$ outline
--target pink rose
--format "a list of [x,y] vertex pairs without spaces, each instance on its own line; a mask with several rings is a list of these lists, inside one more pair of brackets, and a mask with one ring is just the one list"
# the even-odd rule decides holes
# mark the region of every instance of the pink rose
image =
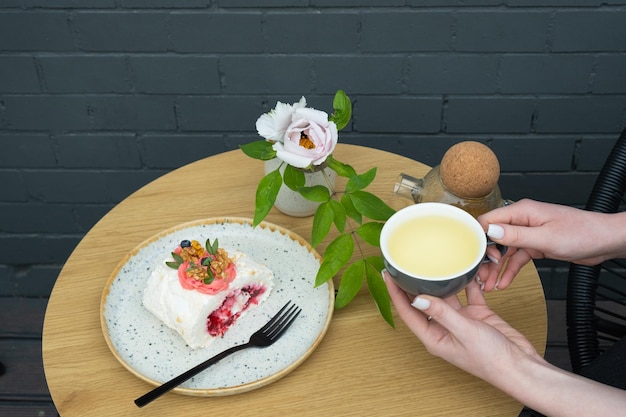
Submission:
[[334,150],[338,140],[338,133],[337,128],[334,122],[329,122],[327,113],[317,110],[309,108],[296,108],[292,116],[292,122],[286,129],[283,143],[277,142],[273,145],[273,149],[277,152],[277,157],[289,164],[297,168],[307,168],[312,165],[316,166],[321,165]]
[[291,122],[293,114],[297,109],[306,107],[306,99],[303,96],[298,102],[291,105],[278,101],[275,108],[269,112],[260,116],[256,123],[256,127],[258,134],[268,140],[282,142],[287,128]]

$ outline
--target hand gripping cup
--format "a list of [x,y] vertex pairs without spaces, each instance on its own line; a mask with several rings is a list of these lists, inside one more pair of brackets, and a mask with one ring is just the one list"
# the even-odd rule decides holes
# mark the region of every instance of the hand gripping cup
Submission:
[[441,297],[447,297],[455,294],[467,286],[475,276],[481,263],[490,262],[486,256],[487,245],[493,243],[488,240],[484,230],[475,218],[464,210],[448,204],[432,202],[416,204],[403,208],[390,217],[382,228],[380,239],[380,245],[385,266],[390,275],[403,290],[412,294],[425,294]]

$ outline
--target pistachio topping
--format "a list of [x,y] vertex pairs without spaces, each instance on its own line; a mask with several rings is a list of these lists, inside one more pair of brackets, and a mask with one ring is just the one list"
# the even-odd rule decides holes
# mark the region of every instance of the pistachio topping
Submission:
[[166,265],[174,269],[178,269],[180,265],[186,262],[190,265],[184,270],[187,276],[198,281],[202,281],[205,284],[210,284],[215,279],[221,279],[226,278],[226,271],[229,266],[233,264],[233,260],[223,248],[219,248],[218,240],[216,239],[212,244],[208,238],[204,246],[195,240],[183,240],[180,245],[180,250],[171,254],[174,260],[166,262]]

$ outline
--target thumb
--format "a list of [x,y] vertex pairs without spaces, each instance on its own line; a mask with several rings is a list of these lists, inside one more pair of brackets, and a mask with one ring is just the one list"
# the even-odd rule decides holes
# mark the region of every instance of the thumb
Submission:
[[528,248],[541,247],[543,243],[543,239],[536,233],[537,229],[529,227],[504,224],[488,224],[487,236],[493,241],[506,246],[521,248]]
[[424,295],[420,295],[415,298],[412,304],[412,306],[430,316],[435,321],[445,328],[456,337],[459,334],[463,332],[463,329],[467,327],[465,324],[465,318],[447,302],[440,298]]

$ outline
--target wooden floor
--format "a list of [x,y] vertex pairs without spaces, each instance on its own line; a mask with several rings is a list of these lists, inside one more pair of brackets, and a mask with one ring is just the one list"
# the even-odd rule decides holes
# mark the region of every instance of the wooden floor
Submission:
[[[44,375],[41,351],[41,334],[47,298],[20,298],[0,297],[0,360],[5,366],[5,372],[0,377],[0,417],[46,417],[58,415],[48,391]],[[566,342],[565,311],[565,302],[548,300],[548,335],[546,359],[552,363],[564,369],[570,369],[569,358]],[[524,410],[520,417],[529,417],[533,414],[528,410]]]
[[0,360],[6,369],[4,374],[0,376],[0,417],[42,417],[57,416],[57,412],[53,404],[48,391],[43,371],[43,365],[41,351],[41,335],[47,298],[20,298],[0,297]]

